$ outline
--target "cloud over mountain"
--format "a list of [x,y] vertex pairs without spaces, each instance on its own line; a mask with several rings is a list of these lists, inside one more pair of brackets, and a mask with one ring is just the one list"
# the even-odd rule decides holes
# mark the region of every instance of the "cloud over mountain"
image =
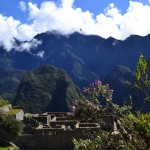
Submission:
[[129,6],[126,13],[122,14],[120,10],[112,3],[104,10],[104,12],[94,17],[90,11],[84,11],[80,8],[74,7],[74,0],[61,0],[59,5],[56,1],[43,1],[39,8],[35,3],[29,2],[28,4],[23,1],[20,2],[20,7],[22,11],[26,11],[27,8],[29,13],[28,16],[28,23],[22,23],[18,20],[16,20],[12,17],[7,17],[0,14],[0,44],[4,46],[5,49],[9,50],[14,47],[14,38],[24,41],[25,40],[31,40],[36,34],[48,31],[52,31],[56,30],[63,34],[70,34],[76,31],[85,34],[93,34],[98,35],[102,37],[107,38],[111,36],[117,39],[121,39],[122,40],[133,34],[144,36],[150,33],[150,22],[149,18],[150,14],[150,5],[144,5],[140,2],[132,1],[129,2]]
[[17,27],[20,23],[20,21],[12,19],[14,18],[12,17],[8,17],[2,16],[0,13],[0,46],[5,46],[3,47],[9,51],[13,46],[14,48],[14,37],[17,37]]

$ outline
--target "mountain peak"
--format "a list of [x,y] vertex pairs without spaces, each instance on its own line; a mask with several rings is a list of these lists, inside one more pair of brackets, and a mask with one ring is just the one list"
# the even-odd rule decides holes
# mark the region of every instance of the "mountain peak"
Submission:
[[80,93],[78,89],[75,85],[71,79],[66,73],[64,70],[55,67],[51,65],[43,65],[31,71],[27,72],[21,81],[21,82],[18,89],[17,95],[15,99],[15,103],[19,105],[23,105],[27,112],[38,113],[48,111],[54,111],[52,112],[59,111],[68,111],[70,110],[74,100],[78,98]]

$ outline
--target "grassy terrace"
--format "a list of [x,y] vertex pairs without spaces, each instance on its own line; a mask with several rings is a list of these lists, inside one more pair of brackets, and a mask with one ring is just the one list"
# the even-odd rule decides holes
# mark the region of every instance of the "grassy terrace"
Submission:
[[7,112],[5,113],[9,115],[14,115],[22,110],[23,109],[13,109]]
[[6,100],[0,100],[0,107],[2,107],[6,105],[11,104]]
[[12,146],[8,146],[2,147],[0,145],[0,150],[11,150],[9,149],[16,150],[20,150],[17,148]]
[[26,118],[27,117],[31,117],[35,116],[35,114],[27,113],[25,113]]

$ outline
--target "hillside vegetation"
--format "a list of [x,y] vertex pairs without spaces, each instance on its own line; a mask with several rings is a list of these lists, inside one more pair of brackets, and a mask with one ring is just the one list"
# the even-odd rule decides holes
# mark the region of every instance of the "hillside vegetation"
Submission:
[[65,72],[64,70],[56,68],[56,67],[49,65],[44,65],[34,70],[27,72],[21,81],[18,90],[15,100],[15,104],[23,106],[27,112],[34,113],[39,113],[47,111],[68,111],[72,105],[73,101],[74,100],[79,97],[80,92],[71,79]]
[[21,78],[22,78],[25,72],[25,71],[13,69],[8,68],[0,67],[0,95],[3,99],[7,99],[11,102],[13,102],[13,100],[16,94],[18,86],[19,86]]

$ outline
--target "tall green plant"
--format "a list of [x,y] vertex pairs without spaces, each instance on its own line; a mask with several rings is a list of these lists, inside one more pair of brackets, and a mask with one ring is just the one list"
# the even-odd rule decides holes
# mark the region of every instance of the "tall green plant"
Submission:
[[130,87],[136,90],[139,94],[139,95],[143,97],[146,102],[150,105],[150,80],[148,74],[148,65],[146,60],[142,54],[141,54],[138,61],[137,65],[136,70],[134,73],[135,79],[135,81],[131,83],[128,83]]

